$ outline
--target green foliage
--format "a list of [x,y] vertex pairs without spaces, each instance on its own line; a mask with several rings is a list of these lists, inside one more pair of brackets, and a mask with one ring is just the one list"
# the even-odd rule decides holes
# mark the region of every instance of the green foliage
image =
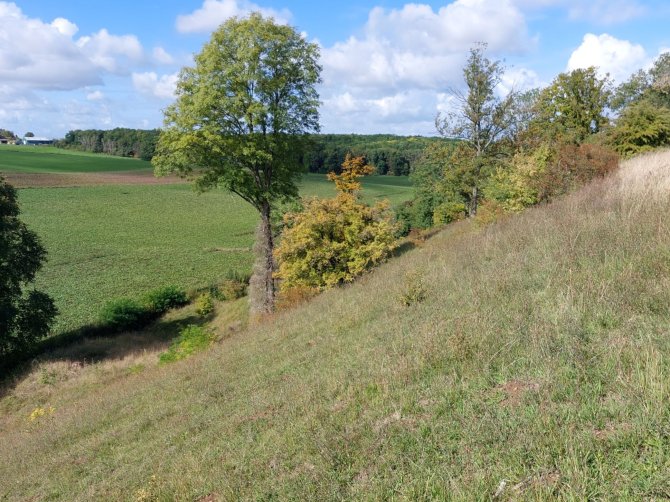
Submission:
[[171,309],[182,306],[189,302],[186,292],[182,289],[175,286],[167,286],[162,288],[151,291],[144,297],[144,302],[151,311],[160,314],[164,313]]
[[544,144],[537,149],[529,153],[518,152],[512,159],[510,163],[504,166],[499,166],[490,178],[482,191],[485,199],[498,202],[505,212],[518,212],[529,206],[536,204],[539,200],[538,185],[539,181],[544,174],[551,159],[552,153],[548,145]]
[[201,316],[206,316],[214,311],[214,305],[212,293],[208,291],[199,295],[196,300],[196,313]]
[[576,69],[571,72],[559,74],[547,88],[543,89],[538,98],[537,105],[537,117],[531,133],[550,140],[558,138],[564,141],[580,143],[591,135],[599,132],[609,122],[605,113],[611,98],[611,82],[608,77],[599,78],[595,66],[585,69]]
[[113,332],[120,332],[128,330],[138,329],[145,326],[154,316],[154,312],[149,309],[146,305],[138,301],[128,298],[121,298],[107,303],[100,312],[99,323],[103,328],[107,328]]
[[367,270],[385,260],[396,246],[395,239],[396,227],[387,202],[379,202],[373,206],[368,206],[358,201],[355,178],[361,175],[359,158],[343,164],[343,175],[330,177],[335,181],[347,180],[338,184],[338,194],[333,199],[315,199],[304,201],[304,211],[285,215],[286,226],[279,245],[275,251],[275,257],[279,265],[276,275],[281,281],[281,290],[297,287],[304,287],[321,289],[352,281]]
[[180,331],[179,337],[174,341],[166,352],[160,355],[159,362],[164,364],[181,360],[196,352],[204,349],[211,345],[215,339],[215,335],[209,331],[200,326],[190,325]]
[[455,201],[446,201],[434,208],[432,225],[441,225],[450,223],[464,218],[466,214],[466,206],[464,203]]
[[608,131],[607,140],[608,144],[622,156],[627,157],[670,144],[670,109],[662,107],[655,106],[650,102],[645,100],[632,104],[625,109],[617,120],[615,126]]
[[70,130],[57,145],[64,148],[69,148],[92,153],[103,153],[109,155],[140,158],[147,161],[153,157],[160,130],[146,130],[122,128],[117,128],[110,130]]
[[36,290],[25,291],[33,281],[46,258],[46,251],[37,235],[29,229],[19,218],[20,212],[15,189],[0,176],[0,360],[11,354],[28,350],[40,339],[47,335],[53,323],[57,311],[51,298],[46,294]]

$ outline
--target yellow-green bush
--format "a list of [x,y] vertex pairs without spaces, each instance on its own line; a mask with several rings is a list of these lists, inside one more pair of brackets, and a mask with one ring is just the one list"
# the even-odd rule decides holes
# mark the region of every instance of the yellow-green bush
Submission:
[[347,156],[341,176],[332,174],[328,177],[337,184],[338,194],[332,199],[313,199],[305,201],[303,211],[285,214],[284,220],[286,227],[282,235],[280,244],[275,248],[275,257],[279,265],[276,277],[282,280],[281,289],[286,290],[297,286],[321,289],[343,283],[350,282],[370,268],[385,260],[396,246],[396,225],[387,201],[379,202],[371,207],[359,201],[357,195],[360,185],[354,180],[368,171],[361,159]]

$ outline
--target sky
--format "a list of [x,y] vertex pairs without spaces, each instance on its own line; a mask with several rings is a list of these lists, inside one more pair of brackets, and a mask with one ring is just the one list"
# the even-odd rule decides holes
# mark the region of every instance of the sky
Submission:
[[619,83],[639,68],[648,68],[659,54],[670,49],[670,2],[657,0],[461,0],[412,3],[390,0],[326,0],[316,1],[276,0],[32,0],[8,2],[0,0],[0,127],[21,135],[29,131],[40,137],[59,138],[72,129],[153,128],[162,126],[163,111],[174,99],[174,90],[180,68],[190,65],[217,26],[232,16],[245,16],[254,10],[293,26],[310,41],[320,45],[323,82],[319,85],[321,130],[325,133],[376,133],[435,135],[434,116],[453,107],[453,91],[463,87],[462,68],[471,47],[480,42],[486,43],[489,58],[504,61],[505,72],[499,93],[545,86],[562,72],[594,65]]

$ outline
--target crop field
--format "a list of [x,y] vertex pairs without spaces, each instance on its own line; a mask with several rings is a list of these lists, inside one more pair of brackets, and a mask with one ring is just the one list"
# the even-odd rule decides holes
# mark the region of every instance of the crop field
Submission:
[[[23,183],[16,186],[39,186],[19,190],[22,218],[42,239],[48,251],[48,261],[37,278],[37,285],[53,296],[61,313],[54,330],[56,334],[72,330],[95,321],[102,305],[109,300],[124,296],[139,297],[148,290],[171,284],[187,288],[203,287],[220,281],[228,271],[249,272],[253,261],[251,252],[257,215],[252,207],[235,196],[221,190],[198,194],[185,182],[154,185],[150,175],[136,178],[110,171],[100,178],[94,173],[77,173],[72,169],[71,176],[84,176],[82,186],[44,187],[39,185],[45,174],[20,173]],[[407,178],[368,177],[364,184],[365,199],[371,202],[384,197],[397,204],[411,197],[411,189]],[[310,174],[304,177],[301,186],[303,196],[331,197],[334,193],[333,184],[323,175]],[[96,165],[96,156],[55,153],[52,156],[69,160],[83,158]],[[28,157],[41,160],[52,155],[41,149],[28,153]],[[142,161],[108,158],[123,164],[138,164]],[[0,152],[0,160],[6,152],[4,147]],[[38,167],[46,164],[35,162]]]
[[91,173],[142,170],[151,171],[151,163],[136,159],[94,154],[61,149],[53,147],[46,147],[1,145],[0,150],[0,173]]

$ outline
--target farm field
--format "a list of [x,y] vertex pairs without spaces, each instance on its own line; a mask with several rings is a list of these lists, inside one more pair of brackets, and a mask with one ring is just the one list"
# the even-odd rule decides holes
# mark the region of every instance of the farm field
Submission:
[[[66,332],[95,321],[102,305],[109,300],[124,296],[137,297],[154,288],[171,284],[187,288],[203,287],[221,280],[228,271],[249,272],[252,264],[251,250],[257,218],[255,210],[235,196],[220,190],[198,195],[185,183],[158,185],[134,184],[110,184],[61,188],[32,188],[19,190],[22,218],[42,239],[49,253],[48,261],[37,278],[37,285],[52,295],[61,313],[54,330],[55,334]],[[411,197],[411,188],[406,178],[370,177],[364,183],[366,200],[388,198],[393,205]],[[335,191],[324,175],[305,175],[300,189],[304,196],[331,196]]]
[[2,145],[0,149],[0,173],[92,173],[142,170],[151,171],[151,163],[136,159],[65,150],[53,147],[45,147]]

